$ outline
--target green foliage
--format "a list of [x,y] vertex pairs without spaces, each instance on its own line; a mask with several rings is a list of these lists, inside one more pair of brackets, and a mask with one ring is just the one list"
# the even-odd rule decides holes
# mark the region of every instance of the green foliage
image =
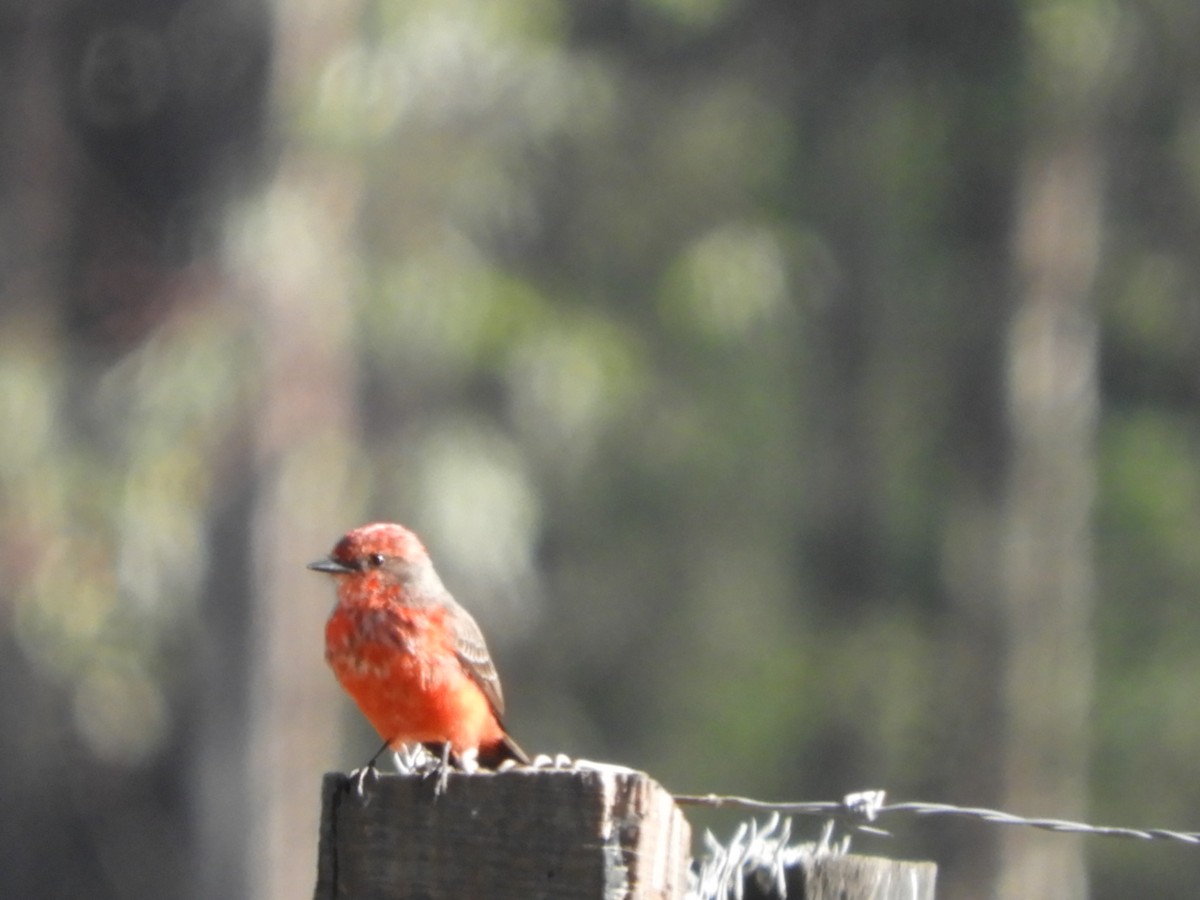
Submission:
[[[11,635],[29,669],[68,697],[65,727],[95,759],[134,771],[160,757],[189,726],[169,701],[195,659],[175,653],[204,634],[201,610],[254,602],[249,595],[205,597],[214,524],[248,489],[250,506],[277,489],[316,509],[332,492],[346,508],[408,522],[423,533],[455,591],[494,635],[514,727],[523,744],[646,766],[673,789],[826,800],[862,787],[967,804],[991,802],[995,775],[971,753],[999,742],[995,634],[1012,432],[1004,394],[1011,309],[1029,280],[1013,261],[1022,174],[1049,134],[1092,132],[1104,164],[1104,243],[1091,304],[1102,350],[1094,526],[1093,817],[1125,825],[1200,828],[1195,782],[1200,503],[1196,401],[1200,338],[1195,240],[1200,182],[1200,116],[1193,97],[1195,12],[1184,4],[1049,0],[1010,5],[754,3],[749,0],[653,0],[583,4],[546,0],[424,0],[323,6],[281,3],[277,182],[234,210],[224,255],[231,295],[167,317],[128,353],[96,362],[68,335],[66,310],[28,316],[6,269],[0,352],[0,518]],[[347,382],[346,429],[294,437],[269,408],[271,353],[299,348],[341,360]],[[1188,894],[1196,880],[1153,855],[1097,852],[1095,897]],[[273,302],[318,320],[307,344],[263,325]],[[245,299],[238,278],[257,265],[280,293]],[[343,297],[342,318],[328,317],[327,294]],[[239,523],[246,547],[261,522]],[[296,567],[325,548],[299,547]]]

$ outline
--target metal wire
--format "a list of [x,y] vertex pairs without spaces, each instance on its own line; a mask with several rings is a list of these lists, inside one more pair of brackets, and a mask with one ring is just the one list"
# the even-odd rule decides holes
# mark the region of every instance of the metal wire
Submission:
[[881,834],[888,833],[868,824],[882,817],[906,814],[921,817],[945,816],[972,819],[996,824],[1023,826],[1054,832],[1156,841],[1168,841],[1195,846],[1200,844],[1200,833],[1157,828],[1145,829],[1094,825],[1074,821],[1050,818],[1028,818],[1001,811],[976,807],[962,807],[949,804],[917,802],[886,804],[884,791],[864,791],[848,795],[840,802],[768,802],[740,796],[710,794],[676,796],[675,801],[682,805],[729,807],[788,814],[821,816],[833,820],[854,831]]

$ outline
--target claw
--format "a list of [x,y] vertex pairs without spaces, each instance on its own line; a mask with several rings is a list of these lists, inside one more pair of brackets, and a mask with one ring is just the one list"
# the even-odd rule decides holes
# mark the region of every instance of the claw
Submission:
[[552,756],[543,753],[536,755],[529,764],[529,768],[544,769],[563,770],[576,768],[576,761],[565,754],[559,753]]
[[478,754],[478,748],[470,748],[460,754],[457,761],[460,769],[467,774],[473,774],[479,771]]
[[373,780],[378,776],[377,761],[381,754],[389,748],[389,742],[385,741],[368,762],[365,766],[352,770],[349,774],[349,779],[353,786],[353,791],[356,797],[365,804],[369,802],[369,797],[366,796],[365,784],[369,775]]
[[417,744],[409,744],[403,746],[393,754],[397,770],[402,774],[419,774],[428,772],[432,761],[430,755],[423,745]]
[[369,798],[366,793],[365,784],[369,776],[373,782],[378,774],[374,759],[365,766],[355,769],[349,773],[349,780],[352,786],[353,792],[357,798],[365,804],[369,802]]
[[440,797],[445,793],[448,786],[449,777],[451,769],[451,746],[448,741],[442,745],[442,752],[438,767],[437,765],[438,776],[434,791],[434,798]]

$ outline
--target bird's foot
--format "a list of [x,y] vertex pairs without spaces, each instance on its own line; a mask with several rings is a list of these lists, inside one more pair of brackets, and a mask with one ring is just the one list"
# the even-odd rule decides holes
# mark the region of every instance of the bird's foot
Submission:
[[438,763],[438,757],[432,754],[423,744],[406,744],[392,754],[397,770],[400,774],[415,775],[426,775],[434,771]]
[[561,753],[551,755],[542,753],[534,756],[532,760],[528,763],[528,768],[561,770],[577,768],[577,761],[565,754]]
[[443,795],[447,789],[451,773],[456,770],[469,775],[479,771],[478,748],[470,748],[459,754],[453,753],[450,743],[442,744],[440,755],[434,755],[431,748],[426,748],[427,757],[430,761],[424,773],[427,777],[437,774],[434,793],[435,798]]
[[476,774],[480,769],[480,765],[478,759],[479,752],[478,748],[469,748],[458,754],[456,759],[457,767],[466,774]]
[[442,744],[442,751],[432,771],[437,773],[437,778],[434,790],[434,800],[446,793],[452,766],[452,752],[450,742]]
[[366,793],[366,783],[369,778],[372,782],[378,777],[378,771],[373,758],[367,765],[353,770],[349,774],[348,778],[355,796],[365,804],[368,800]]
[[[635,770],[615,764],[598,762],[581,758],[573,758],[564,753],[551,754],[538,754],[525,766],[530,769],[560,771],[595,771],[610,772],[618,774],[634,774]],[[500,771],[518,764],[511,763],[507,765],[502,765]]]

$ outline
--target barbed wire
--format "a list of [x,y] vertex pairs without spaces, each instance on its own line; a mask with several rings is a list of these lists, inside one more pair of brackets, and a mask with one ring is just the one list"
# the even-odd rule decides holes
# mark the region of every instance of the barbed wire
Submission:
[[869,824],[884,816],[906,814],[922,817],[955,817],[972,819],[996,824],[1022,826],[1053,832],[1155,841],[1169,841],[1195,846],[1200,845],[1200,833],[1157,828],[1135,828],[1093,825],[1081,822],[1051,818],[1029,818],[1001,811],[978,807],[964,807],[940,803],[915,802],[885,803],[885,791],[873,790],[849,794],[840,801],[824,802],[773,802],[733,795],[681,795],[673,798],[681,805],[736,808],[784,814],[820,816],[838,823],[852,831],[888,835],[888,832]]

